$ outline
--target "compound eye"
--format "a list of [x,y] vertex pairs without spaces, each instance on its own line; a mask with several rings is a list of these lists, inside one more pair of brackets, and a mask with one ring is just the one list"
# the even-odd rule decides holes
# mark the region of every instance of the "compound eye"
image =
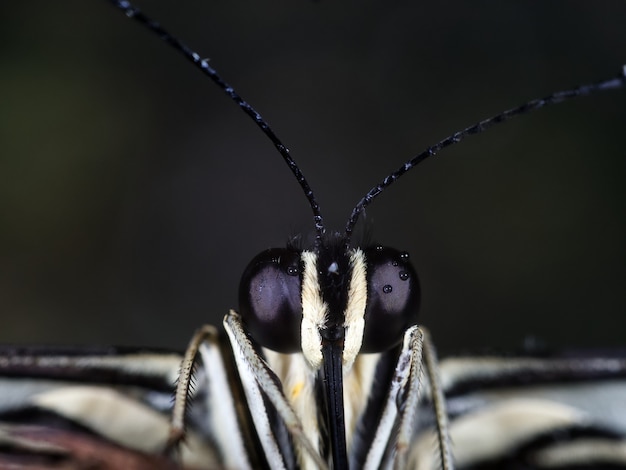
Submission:
[[417,275],[409,260],[408,253],[381,246],[364,249],[367,265],[368,297],[365,313],[364,337],[361,352],[381,352],[389,349],[400,342],[406,329],[417,323],[417,316],[420,297],[420,291]]
[[301,291],[302,271],[300,252],[292,249],[277,248],[264,251],[255,257],[249,264],[243,274],[239,288],[239,300],[240,314],[247,330],[255,341],[262,346],[284,354],[300,351],[300,328],[302,316]]

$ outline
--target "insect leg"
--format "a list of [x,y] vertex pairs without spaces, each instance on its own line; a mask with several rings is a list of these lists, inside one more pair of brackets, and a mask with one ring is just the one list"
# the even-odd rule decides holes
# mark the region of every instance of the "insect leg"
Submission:
[[394,468],[401,469],[406,467],[406,461],[413,432],[414,424],[417,418],[419,394],[423,376],[423,354],[425,331],[421,328],[416,326],[405,333],[405,345],[408,338],[409,356],[410,362],[404,398],[402,404],[398,434],[395,446],[395,459]]
[[444,393],[439,370],[439,362],[437,356],[436,349],[431,339],[428,331],[424,330],[423,342],[424,360],[430,384],[431,398],[436,418],[438,446],[440,454],[440,460],[442,469],[450,469],[454,468],[454,463],[452,455],[448,415]]
[[[423,369],[422,354],[424,331],[420,328],[414,325],[405,332],[402,348],[399,355],[384,406],[368,453],[363,468],[369,470],[381,468],[401,468],[405,462],[417,410],[417,404]],[[394,431],[398,433],[396,444],[392,444]]]
[[[423,370],[425,367],[431,386],[431,393],[436,418],[438,442],[442,469],[449,470],[454,468],[448,430],[448,422],[442,386],[439,377],[436,354],[427,331],[421,327],[413,326],[406,331],[403,344],[387,399],[371,449],[367,457],[365,468],[391,467],[401,469],[406,468],[408,455],[413,441],[415,425],[419,408],[419,396],[422,383]],[[390,448],[391,436],[397,424],[397,436],[394,448]]]
[[283,456],[273,435],[267,415],[264,398],[269,400],[293,437],[302,447],[314,462],[317,468],[324,469],[329,468],[313,444],[306,436],[301,422],[282,391],[279,380],[266,363],[257,353],[245,332],[238,314],[231,310],[224,320],[224,326],[230,339],[241,380],[258,434],[267,456],[268,462],[272,468],[284,468],[285,464]]
[[188,438],[185,427],[188,409],[194,386],[193,379],[199,354],[207,374],[202,376],[207,383],[202,384],[207,402],[207,409],[211,410],[210,414],[212,437],[216,442],[224,463],[229,468],[248,469],[263,465],[255,459],[255,450],[251,446],[250,432],[246,425],[247,419],[238,414],[237,395],[233,389],[225,361],[221,351],[217,329],[210,325],[203,325],[192,337],[181,363],[170,424],[170,429],[166,452],[171,455],[177,453],[177,446]]
[[217,337],[217,331],[213,326],[205,325],[196,331],[187,348],[180,369],[180,373],[177,384],[174,400],[174,406],[172,412],[170,434],[166,451],[167,453],[174,451],[180,442],[184,439],[185,431],[185,414],[189,404],[194,368],[200,345],[205,341]]

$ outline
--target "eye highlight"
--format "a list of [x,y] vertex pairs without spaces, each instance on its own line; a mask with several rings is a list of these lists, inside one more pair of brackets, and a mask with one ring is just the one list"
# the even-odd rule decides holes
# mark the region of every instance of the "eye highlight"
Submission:
[[239,287],[239,298],[240,314],[250,334],[259,345],[283,353],[299,352],[301,348],[300,328],[302,316],[301,286],[302,278],[301,252],[293,249],[275,248],[262,252],[251,261],[244,272]]
[[419,283],[416,272],[410,262],[408,253],[379,245],[364,250],[367,263],[368,298],[365,313],[364,335],[361,352],[379,352],[387,350],[399,343],[405,330],[410,326],[416,324],[420,295]]

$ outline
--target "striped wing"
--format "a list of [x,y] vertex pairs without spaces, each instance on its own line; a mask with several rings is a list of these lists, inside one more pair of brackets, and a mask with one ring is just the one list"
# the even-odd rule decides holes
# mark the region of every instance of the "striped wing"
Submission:
[[[131,468],[257,468],[267,465],[255,435],[232,361],[223,344],[208,345],[202,356],[204,363],[198,366],[193,404],[188,417],[188,435],[180,451],[180,467],[164,456],[168,436],[171,399],[182,356],[174,353],[121,350],[57,350],[7,347],[0,351],[0,468]],[[455,460],[458,468],[602,468],[626,468],[626,359],[617,354],[586,357],[535,358],[529,357],[455,357],[441,361],[441,373],[447,398]],[[371,397],[363,405],[350,441],[363,452],[371,443],[368,436],[382,418],[377,403],[386,392],[392,361],[382,356],[369,391]],[[410,468],[438,468],[428,391],[421,400],[409,462]],[[279,439],[283,446],[293,445],[292,439]],[[281,449],[294,455],[293,449]]]
[[[0,353],[0,468],[39,468],[152,469],[179,468],[163,455],[169,432],[169,422],[173,385],[177,377],[182,356],[174,353],[121,350],[112,348],[103,350],[53,350],[42,348],[3,348]],[[185,468],[219,468],[221,458],[204,421],[207,413],[202,388],[197,394],[196,414],[189,415],[193,425],[182,453]],[[198,380],[206,381],[203,369],[198,372]]]
[[[465,357],[449,358],[442,362],[441,368],[450,416],[450,431],[457,466],[461,468],[484,469],[566,469],[626,468],[626,360],[623,354],[614,353],[591,356],[578,355],[566,357]],[[421,414],[422,420],[412,455],[412,468],[437,468],[437,462],[432,457],[432,432],[428,429],[432,420],[426,407]]]

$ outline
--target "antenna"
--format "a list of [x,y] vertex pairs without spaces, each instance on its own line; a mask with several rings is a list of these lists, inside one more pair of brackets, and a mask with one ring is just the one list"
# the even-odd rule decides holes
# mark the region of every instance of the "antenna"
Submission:
[[421,162],[428,158],[437,154],[443,149],[458,143],[472,135],[479,134],[498,124],[506,122],[515,117],[552,105],[564,102],[571,99],[601,91],[621,88],[626,82],[626,64],[617,77],[590,84],[582,85],[572,89],[555,92],[543,98],[531,100],[524,104],[478,122],[445,138],[413,157],[370,189],[366,194],[355,206],[346,225],[345,232],[345,239],[346,247],[349,246],[352,234],[359,217],[364,210],[382,191],[390,186],[402,176]]
[[[476,123],[447,137],[413,157],[374,186],[361,198],[352,211],[344,231],[345,247],[349,247],[354,229],[362,212],[380,193],[425,159],[435,155],[445,148],[458,143],[472,135],[479,134],[498,124],[504,123],[515,117],[552,105],[600,91],[622,88],[626,81],[626,65],[621,72],[617,77],[595,83],[582,85],[572,89],[556,92],[542,98],[533,100]],[[149,18],[126,0],[108,0],[115,6],[124,12],[128,17],[137,21],[157,35],[165,42],[188,59],[220,88],[250,117],[274,145],[300,185],[309,203],[313,214],[316,233],[315,246],[320,248],[325,231],[321,210],[313,192],[305,177],[291,156],[289,151],[261,115],[228,84],[208,62],[178,39],[170,34],[157,22]]]
[[295,177],[302,189],[308,201],[313,213],[316,235],[315,242],[316,246],[320,247],[325,230],[323,219],[319,205],[312,190],[305,177],[291,156],[289,150],[273,131],[265,119],[226,82],[222,78],[215,69],[211,67],[206,59],[202,59],[199,54],[168,32],[157,22],[148,17],[139,9],[124,0],[109,0],[113,5],[124,12],[127,17],[135,20],[157,35],[165,42],[189,60],[208,77],[250,117],[274,145]]

